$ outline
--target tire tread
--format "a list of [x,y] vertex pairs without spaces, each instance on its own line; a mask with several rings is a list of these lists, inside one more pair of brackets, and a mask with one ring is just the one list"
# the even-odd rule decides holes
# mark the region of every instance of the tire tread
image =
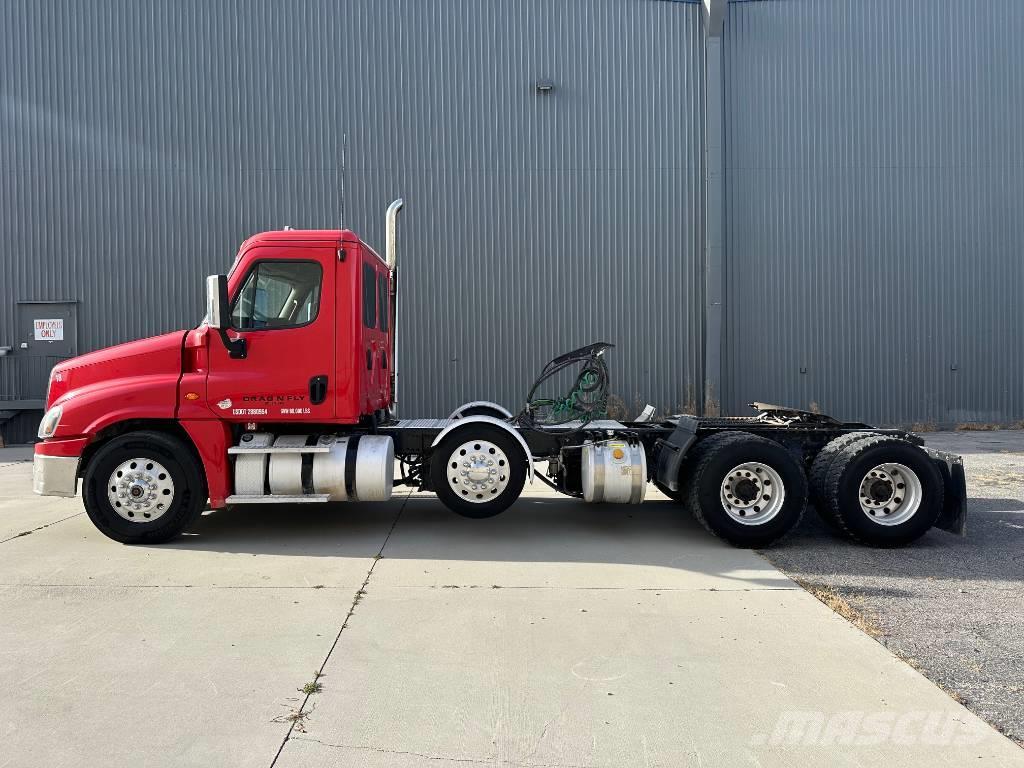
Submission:
[[[853,530],[846,520],[839,507],[839,486],[849,466],[866,451],[873,448],[886,445],[915,446],[905,439],[888,435],[877,435],[858,441],[854,441],[837,454],[826,474],[824,489],[826,497],[821,509],[827,520],[831,524],[844,536],[855,543],[871,546],[900,546],[902,542],[869,541]],[[942,493],[942,486],[940,481],[937,487],[939,497],[937,506],[941,509]],[[922,484],[926,481],[923,477]]]
[[808,476],[810,501],[817,515],[831,528],[835,528],[832,516],[826,510],[828,496],[826,484],[829,471],[838,456],[849,446],[876,435],[876,432],[866,430],[843,434],[835,438],[825,445],[814,459]]
[[[690,468],[682,492],[685,505],[692,515],[708,532],[721,539],[729,541],[710,525],[704,514],[699,497],[704,478],[710,464],[716,457],[719,452],[730,446],[753,442],[781,447],[777,442],[755,434],[737,431],[726,431],[708,437],[698,442],[691,453],[686,466]],[[757,548],[770,547],[783,538],[800,524],[806,508],[806,497],[800,505],[799,512],[794,523],[776,537],[759,544]]]

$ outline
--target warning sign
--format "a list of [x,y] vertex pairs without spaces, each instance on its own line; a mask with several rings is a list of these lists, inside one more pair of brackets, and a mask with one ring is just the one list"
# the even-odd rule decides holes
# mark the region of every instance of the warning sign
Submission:
[[64,319],[34,319],[34,339],[37,341],[62,341],[64,338]]

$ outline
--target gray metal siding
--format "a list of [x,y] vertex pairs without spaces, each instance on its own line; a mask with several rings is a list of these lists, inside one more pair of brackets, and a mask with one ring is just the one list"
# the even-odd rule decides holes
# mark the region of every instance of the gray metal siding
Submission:
[[754,398],[820,408],[841,417],[885,423],[1009,422],[1024,418],[1024,349],[1019,342],[1024,328],[1024,140],[1019,128],[1024,122],[1024,2],[1003,0],[980,3],[957,0],[778,0],[730,5],[726,29],[727,301],[725,409],[738,413]]
[[[701,375],[702,44],[698,5],[641,0],[351,0],[347,2],[15,2],[0,4],[0,226],[6,237],[0,327],[11,327],[15,299],[78,299],[80,351],[192,324],[202,315],[202,276],[227,269],[237,245],[253,232],[282,227],[349,227],[381,245],[384,206],[397,195],[407,200],[401,219],[403,414],[442,415],[459,402],[486,396],[514,409],[544,359],[578,344],[604,338],[619,345],[612,360],[616,392],[631,404],[635,397],[673,408],[695,399]],[[537,94],[535,81],[551,78],[554,92]]]

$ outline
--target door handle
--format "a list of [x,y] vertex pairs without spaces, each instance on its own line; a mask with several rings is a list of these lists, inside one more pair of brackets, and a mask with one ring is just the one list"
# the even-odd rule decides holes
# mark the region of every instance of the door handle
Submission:
[[311,377],[309,384],[309,396],[311,405],[321,405],[326,399],[328,386],[328,377],[325,375]]

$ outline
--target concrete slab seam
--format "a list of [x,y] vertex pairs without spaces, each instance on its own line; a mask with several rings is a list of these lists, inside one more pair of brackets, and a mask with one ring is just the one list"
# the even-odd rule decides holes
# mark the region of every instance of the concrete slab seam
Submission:
[[0,544],[6,543],[13,540],[24,537],[33,533],[58,524],[65,521],[82,515],[85,512],[78,512],[62,519],[16,534],[6,539],[0,540]]
[[[354,596],[352,603],[340,628],[317,673],[317,680],[322,674],[340,640],[341,635],[344,631],[354,613],[356,607],[361,601],[366,592],[366,588],[375,569],[382,556],[384,550],[394,531],[411,494],[407,494],[401,506],[397,512],[394,520],[360,587]],[[272,768],[276,765],[285,746],[291,738],[299,719],[293,719],[277,752],[270,766]],[[303,713],[313,693],[305,695],[297,711],[299,714]]]

